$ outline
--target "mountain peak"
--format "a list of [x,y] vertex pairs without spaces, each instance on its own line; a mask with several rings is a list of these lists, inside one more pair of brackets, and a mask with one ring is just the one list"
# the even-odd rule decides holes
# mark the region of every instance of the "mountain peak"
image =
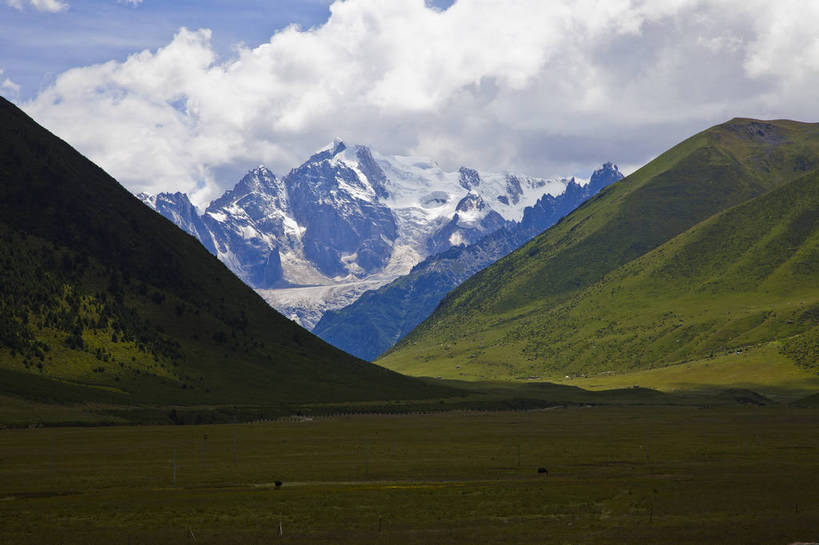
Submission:
[[276,177],[274,173],[268,169],[263,165],[259,165],[258,167],[251,170],[240,180],[234,188],[234,192],[238,192],[245,193],[262,190],[276,181]]
[[280,194],[282,190],[279,186],[278,180],[275,174],[262,164],[248,171],[242,179],[237,182],[233,189],[227,191],[221,196],[213,201],[208,205],[207,210],[214,210],[220,208],[245,196],[252,193],[263,193],[272,195],[276,195]]
[[477,193],[471,190],[459,202],[456,207],[456,211],[463,212],[467,212],[473,210],[482,210],[486,208],[486,204],[482,197]]
[[624,178],[617,165],[611,162],[606,162],[598,169],[593,172],[589,182],[589,187],[595,192],[603,187],[621,179]]
[[261,177],[267,179],[275,179],[276,175],[269,169],[265,165],[260,163],[258,166],[247,171],[246,177],[248,176],[257,177]]
[[620,172],[618,166],[614,163],[609,161],[604,163],[603,164],[600,169],[594,172],[599,172],[603,171],[608,172],[615,172],[619,173]]
[[335,137],[330,143],[317,151],[309,158],[308,162],[316,162],[331,159],[343,151],[347,149],[347,147],[341,138]]
[[322,148],[315,153],[329,152],[332,156],[336,155],[347,148],[344,142],[341,137],[335,136],[332,141]]

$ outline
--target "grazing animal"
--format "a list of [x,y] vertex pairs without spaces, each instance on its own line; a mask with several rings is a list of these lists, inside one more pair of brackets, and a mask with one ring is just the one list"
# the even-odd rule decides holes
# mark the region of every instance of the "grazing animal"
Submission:
[[540,474],[548,474],[548,470],[547,469],[543,467],[539,467],[537,471]]
[[275,481],[274,482],[275,488],[277,489],[281,488],[282,484],[283,484],[282,481],[278,480],[277,480]]

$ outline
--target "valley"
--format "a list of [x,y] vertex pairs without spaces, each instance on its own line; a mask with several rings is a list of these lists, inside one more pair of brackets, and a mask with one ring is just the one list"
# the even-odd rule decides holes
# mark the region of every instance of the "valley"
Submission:
[[544,411],[342,416],[215,426],[149,426],[0,430],[0,535],[9,542],[91,545],[111,542],[164,544],[349,543],[560,543],[757,544],[807,542],[816,538],[819,510],[812,493],[817,488],[816,457],[817,410],[777,407],[725,408],[651,408],[561,408]]
[[345,545],[819,545],[819,112],[815,99],[819,76],[819,2],[615,1],[378,0],[183,2],[128,0],[5,0],[0,12],[0,545]]

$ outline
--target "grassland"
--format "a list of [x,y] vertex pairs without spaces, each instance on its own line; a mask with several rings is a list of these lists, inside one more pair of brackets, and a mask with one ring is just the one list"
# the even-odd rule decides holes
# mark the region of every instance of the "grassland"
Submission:
[[128,403],[119,392],[89,385],[64,383],[58,392],[52,392],[52,380],[32,375],[12,373],[0,369],[0,427],[11,428],[132,425],[193,425],[254,422],[298,415],[309,417],[325,417],[342,414],[377,414],[398,415],[466,411],[512,411],[584,406],[617,407],[637,406],[728,407],[746,404],[788,406],[801,401],[813,406],[810,396],[819,391],[819,378],[785,358],[775,345],[758,349],[747,349],[740,353],[633,373],[566,376],[552,382],[541,381],[423,379],[430,387],[447,394],[436,398],[380,400],[339,401],[330,399],[321,401],[256,403],[249,401],[229,404],[151,403]]
[[622,408],[559,409],[523,412],[469,412],[424,415],[336,417],[233,425],[0,430],[0,542],[17,544],[178,543],[235,544],[278,543],[561,543],[783,544],[819,539],[819,504],[814,500],[819,481],[816,435],[819,413],[816,409],[762,408]]
[[714,392],[720,388],[741,388],[757,392],[774,401],[782,403],[792,402],[819,391],[819,376],[795,364],[781,353],[777,342],[713,357],[681,364],[625,373],[609,373],[590,376],[569,376],[555,381],[560,384],[568,384],[593,391],[621,388],[637,385],[665,392]]
[[801,367],[816,374],[819,333],[819,177],[819,125],[735,120],[694,136],[628,177],[606,189],[527,245],[471,278],[446,298],[435,314],[377,362],[405,374],[481,380],[552,380],[569,375],[619,374],[719,357],[746,348],[781,341],[781,352]]
[[[492,389],[491,384],[507,398],[526,397],[527,389],[559,385],[573,386],[583,390],[563,392],[554,390],[550,394],[557,403],[584,403],[617,404],[622,401],[612,395],[614,391],[622,392],[637,387],[670,394],[663,403],[679,403],[708,404],[713,403],[712,397],[722,395],[728,389],[743,389],[758,393],[776,403],[791,403],[819,391],[819,376],[814,372],[796,364],[782,353],[781,343],[772,342],[690,361],[647,369],[572,374],[552,377],[547,384],[541,377],[519,377],[512,365],[482,366],[479,375],[469,375],[470,369],[451,362],[444,367],[435,359],[415,367],[419,374],[443,373],[445,380],[458,378],[450,383],[455,387],[478,392]],[[600,398],[593,398],[594,393],[602,394]],[[492,376],[485,376],[493,371],[498,374]]]

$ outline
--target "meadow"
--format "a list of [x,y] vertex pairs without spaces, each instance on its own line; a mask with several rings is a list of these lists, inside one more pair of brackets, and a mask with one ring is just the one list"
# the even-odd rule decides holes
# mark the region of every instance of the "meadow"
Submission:
[[294,418],[254,423],[189,426],[143,426],[0,429],[0,543],[118,544],[395,543],[559,543],[785,544],[819,540],[819,434],[819,410],[771,406],[767,407],[580,407],[514,412],[455,411],[445,413]]
[[532,241],[478,273],[448,294],[434,313],[376,362],[404,374],[467,380],[556,380],[568,376],[626,373],[718,357],[774,343],[789,360],[815,376],[819,359],[819,204],[819,134],[815,125],[786,122],[767,123],[738,119],[707,130],[679,144],[623,180],[609,186]]
[[720,388],[744,388],[760,394],[778,403],[792,403],[819,391],[819,374],[796,365],[781,352],[780,343],[768,343],[758,346],[747,347],[741,350],[689,362],[627,373],[590,375],[585,377],[577,376],[555,380],[559,383],[568,384],[592,391],[601,391],[638,385],[669,393],[677,392],[718,394]]

